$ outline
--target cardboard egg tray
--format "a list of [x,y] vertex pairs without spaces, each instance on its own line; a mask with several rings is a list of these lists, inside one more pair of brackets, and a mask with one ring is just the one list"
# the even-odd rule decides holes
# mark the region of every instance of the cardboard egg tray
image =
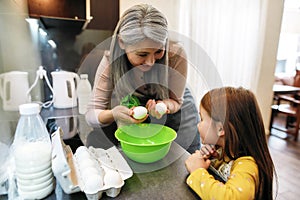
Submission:
[[[103,193],[110,197],[116,197],[120,192],[122,187],[125,183],[124,181],[129,178],[134,174],[126,161],[120,153],[115,146],[105,150],[105,149],[91,147],[87,148],[82,146],[77,149],[74,156],[69,146],[64,143],[62,139],[63,132],[61,128],[57,128],[59,129],[52,134],[52,169],[55,177],[65,193],[69,194],[82,191],[84,192],[89,200],[94,200],[101,199]],[[92,189],[86,187],[84,180],[94,177],[83,177],[80,160],[79,159],[78,152],[79,148],[84,149],[89,153],[90,157],[94,163],[93,167],[94,166],[102,173],[103,177],[103,184],[95,189],[91,190]],[[118,183],[112,181],[114,177],[119,176]],[[90,176],[94,176],[91,173]]]

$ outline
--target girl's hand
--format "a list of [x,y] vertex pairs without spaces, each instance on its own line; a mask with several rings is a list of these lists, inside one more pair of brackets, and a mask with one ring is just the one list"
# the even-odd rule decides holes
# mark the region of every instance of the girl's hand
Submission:
[[208,169],[209,166],[211,162],[209,159],[206,159],[202,157],[200,152],[198,149],[196,152],[189,156],[189,158],[185,161],[185,165],[189,173],[191,173],[195,171],[195,170],[199,168],[203,168]]
[[[156,103],[163,102],[161,101],[156,102],[153,98],[153,101],[151,98],[146,104],[146,108],[148,109],[148,113],[152,116],[158,119],[162,118],[162,117],[164,114],[160,114],[156,109]],[[171,113],[170,112],[168,108],[166,112],[165,114]]]
[[214,145],[205,144],[201,146],[200,153],[203,158],[207,159],[212,157],[216,158],[220,156],[219,155],[217,151],[216,150]]
[[112,113],[115,120],[115,121],[122,122],[120,123],[125,124],[140,123],[146,120],[148,116],[148,114],[143,118],[138,120],[132,117],[134,112],[133,113],[133,108],[130,109],[125,106],[119,105],[112,109]]

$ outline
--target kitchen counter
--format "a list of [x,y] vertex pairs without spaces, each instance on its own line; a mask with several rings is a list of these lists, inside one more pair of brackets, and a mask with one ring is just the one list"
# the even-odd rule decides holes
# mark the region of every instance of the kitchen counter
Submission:
[[[169,152],[163,159],[154,163],[145,164],[134,162],[126,157],[119,146],[117,147],[130,166],[134,173],[129,179],[125,180],[125,184],[122,188],[120,193],[116,198],[107,197],[104,192],[101,199],[200,199],[188,186],[185,182],[188,173],[185,167],[184,162],[190,154],[177,143],[173,142]],[[43,109],[41,115],[47,125],[47,128],[53,128],[55,124],[61,126],[64,132],[64,142],[70,146],[73,152],[75,152],[76,148],[81,145],[92,146],[96,148],[100,148],[107,149],[113,145],[100,130],[102,129],[93,129],[87,125],[84,116],[78,113],[77,108],[69,109],[58,109],[50,108],[48,109]],[[79,192],[72,194],[65,194],[59,184],[56,184],[56,188],[46,199],[68,200],[75,199],[87,199],[83,192]],[[0,200],[5,199],[5,196],[0,196]]]

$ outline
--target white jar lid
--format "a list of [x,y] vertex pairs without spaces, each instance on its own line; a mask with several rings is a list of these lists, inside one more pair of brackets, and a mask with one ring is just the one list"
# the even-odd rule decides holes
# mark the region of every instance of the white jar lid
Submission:
[[40,111],[40,105],[36,103],[26,103],[28,104],[23,104],[19,105],[19,111],[21,115],[29,115],[38,114]]

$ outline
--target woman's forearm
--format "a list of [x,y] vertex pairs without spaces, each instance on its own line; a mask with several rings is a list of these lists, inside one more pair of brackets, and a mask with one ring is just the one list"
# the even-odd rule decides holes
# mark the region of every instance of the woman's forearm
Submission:
[[113,115],[112,110],[103,110],[100,114],[99,112],[98,119],[101,124],[109,124],[113,122],[114,121],[114,117]]
[[170,112],[170,114],[175,113],[180,109],[181,105],[182,104],[180,104],[176,101],[172,99],[165,99],[162,101],[166,104],[167,108]]

